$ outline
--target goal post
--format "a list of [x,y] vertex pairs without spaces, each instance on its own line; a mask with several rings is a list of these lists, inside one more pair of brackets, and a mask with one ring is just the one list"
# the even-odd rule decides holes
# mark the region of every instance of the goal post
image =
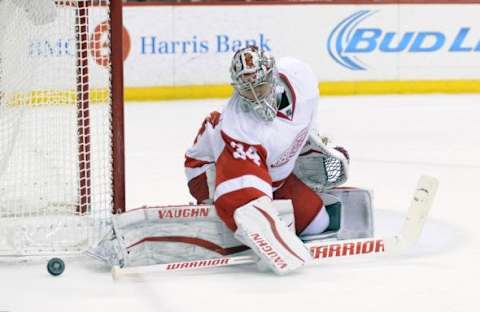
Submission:
[[122,0],[111,0],[112,4],[110,9],[111,31],[111,65],[112,71],[111,71],[112,105],[112,127],[114,130],[112,141],[112,152],[116,161],[113,162],[113,189],[115,190],[113,196],[113,214],[126,212],[126,205],[125,198],[126,194],[125,187],[125,164],[124,125],[124,85],[123,62],[124,53],[123,44],[123,23]]
[[125,211],[123,77],[123,43],[122,0],[77,0],[65,1],[43,0],[0,0],[0,255],[19,255],[23,256],[74,253],[82,252],[105,234],[109,227],[112,214]]

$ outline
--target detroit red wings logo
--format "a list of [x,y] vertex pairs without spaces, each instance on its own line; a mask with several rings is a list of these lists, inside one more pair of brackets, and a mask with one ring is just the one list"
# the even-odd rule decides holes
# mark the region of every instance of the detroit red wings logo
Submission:
[[295,156],[300,149],[301,149],[308,134],[309,129],[308,130],[308,126],[299,132],[288,149],[284,151],[278,159],[271,164],[271,167],[274,168],[279,167],[283,165],[288,162],[291,158]]

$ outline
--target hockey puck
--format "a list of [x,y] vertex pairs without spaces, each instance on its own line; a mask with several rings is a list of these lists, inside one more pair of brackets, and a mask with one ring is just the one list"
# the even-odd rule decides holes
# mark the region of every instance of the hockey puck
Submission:
[[59,258],[53,258],[49,260],[47,266],[47,270],[51,275],[56,276],[60,275],[64,272],[65,266],[65,264],[63,260]]

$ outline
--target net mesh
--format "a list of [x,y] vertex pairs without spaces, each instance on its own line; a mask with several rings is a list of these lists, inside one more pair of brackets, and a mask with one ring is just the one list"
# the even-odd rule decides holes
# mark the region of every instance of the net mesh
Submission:
[[112,205],[111,104],[109,54],[109,2],[105,1],[0,0],[0,255],[26,255],[81,252],[102,235],[110,221]]

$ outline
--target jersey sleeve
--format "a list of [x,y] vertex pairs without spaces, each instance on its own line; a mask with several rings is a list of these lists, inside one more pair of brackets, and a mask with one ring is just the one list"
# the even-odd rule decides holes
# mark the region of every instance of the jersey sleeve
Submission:
[[221,116],[220,112],[215,111],[205,118],[200,129],[199,130],[192,146],[186,151],[184,165],[186,177],[187,177],[189,190],[191,194],[199,203],[209,198],[209,194],[206,171],[210,166],[214,165],[215,159],[214,151],[212,146],[212,142],[215,137],[215,133],[218,129],[217,126],[220,120]]
[[235,210],[249,202],[265,195],[272,198],[272,182],[266,162],[267,156],[267,152],[265,148],[260,145],[249,144],[233,138],[228,135],[224,132],[221,132],[221,137],[224,144],[224,147],[216,162],[216,184],[214,200],[217,213],[227,226],[234,231],[236,230],[236,225],[233,218],[233,214]]

